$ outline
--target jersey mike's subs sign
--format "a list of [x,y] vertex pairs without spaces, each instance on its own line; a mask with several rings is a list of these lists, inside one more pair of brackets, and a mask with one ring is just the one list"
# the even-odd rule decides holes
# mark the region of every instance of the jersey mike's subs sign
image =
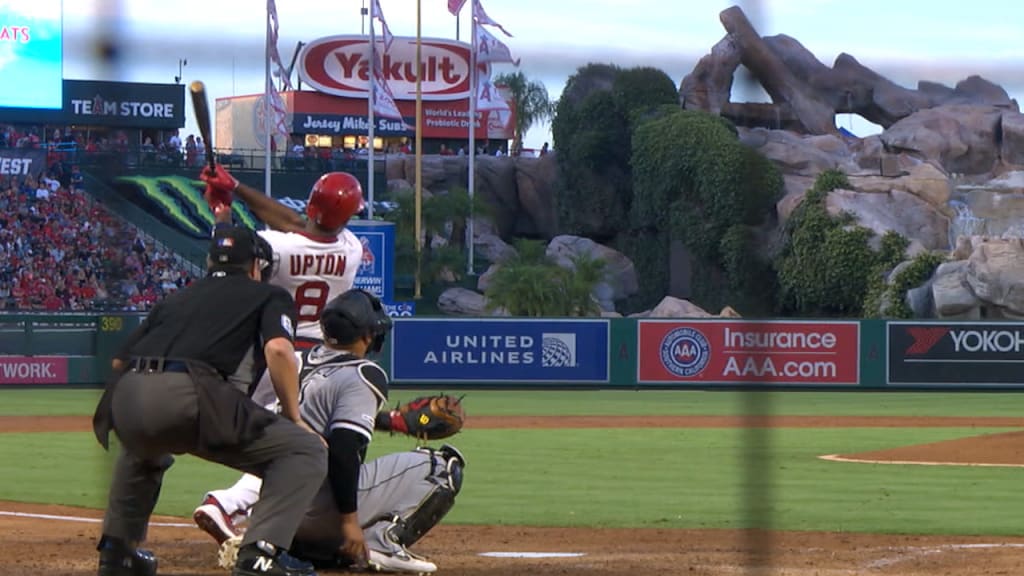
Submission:
[[[370,44],[367,36],[343,35],[320,38],[305,45],[299,54],[298,71],[301,79],[315,89],[326,94],[355,98],[366,98],[369,92]],[[423,38],[421,42],[422,79],[421,84],[422,99],[430,101],[465,99],[470,96],[470,46],[464,43],[434,38]],[[381,59],[384,76],[396,100],[414,100],[416,96],[416,38],[394,37],[391,48],[384,54],[383,42],[377,41],[378,54]]]

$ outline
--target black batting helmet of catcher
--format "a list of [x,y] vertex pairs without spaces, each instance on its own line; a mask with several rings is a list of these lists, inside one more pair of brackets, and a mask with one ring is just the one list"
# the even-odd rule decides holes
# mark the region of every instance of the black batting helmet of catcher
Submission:
[[371,293],[361,289],[350,289],[328,302],[321,315],[320,322],[325,341],[332,345],[345,345],[353,343],[363,336],[371,336],[373,340],[367,352],[373,354],[381,352],[387,332],[391,329],[392,323],[379,299]]

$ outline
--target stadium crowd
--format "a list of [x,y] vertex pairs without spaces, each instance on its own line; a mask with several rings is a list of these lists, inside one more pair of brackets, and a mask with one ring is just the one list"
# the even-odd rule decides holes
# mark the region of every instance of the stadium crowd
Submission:
[[0,310],[145,310],[166,294],[187,284],[191,278],[184,265],[171,253],[156,246],[131,225],[119,219],[84,193],[72,177],[63,185],[52,169],[37,178],[0,177]]

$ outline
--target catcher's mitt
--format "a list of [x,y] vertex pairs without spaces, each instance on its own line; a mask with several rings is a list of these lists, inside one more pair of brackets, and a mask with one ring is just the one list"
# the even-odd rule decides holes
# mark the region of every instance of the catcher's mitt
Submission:
[[462,403],[462,397],[440,394],[419,397],[404,404],[400,404],[390,411],[378,413],[375,428],[394,432],[398,432],[426,440],[433,440],[447,438],[460,432],[465,422],[465,413]]

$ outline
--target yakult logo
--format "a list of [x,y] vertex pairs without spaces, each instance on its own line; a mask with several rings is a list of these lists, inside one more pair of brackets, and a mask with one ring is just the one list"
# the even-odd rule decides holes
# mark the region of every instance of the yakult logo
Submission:
[[[329,94],[364,99],[369,91],[370,47],[368,37],[345,35],[320,38],[304,46],[299,58],[299,74],[301,79],[319,91]],[[449,40],[428,38],[421,41],[422,100],[455,100],[467,98],[470,92],[469,77],[470,46],[466,44]],[[416,38],[395,37],[391,50],[381,56],[384,75],[396,100],[411,100],[416,98]],[[380,45],[377,51],[384,52]]]

